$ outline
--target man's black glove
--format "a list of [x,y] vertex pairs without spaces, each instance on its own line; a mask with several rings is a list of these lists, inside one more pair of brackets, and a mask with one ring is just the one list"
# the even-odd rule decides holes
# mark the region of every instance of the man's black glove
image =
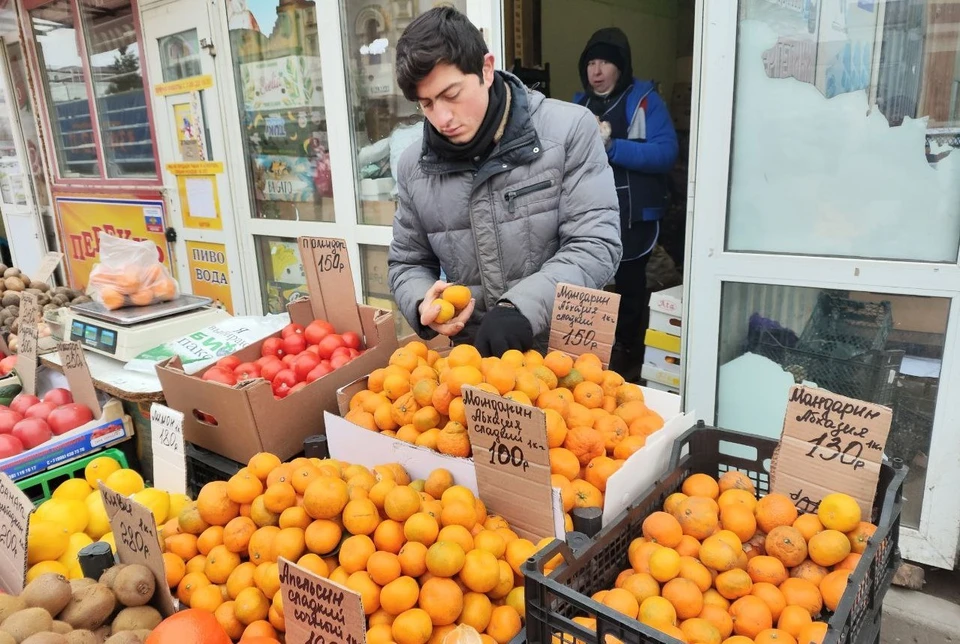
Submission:
[[524,352],[532,348],[534,338],[531,324],[527,318],[513,306],[509,305],[497,305],[484,315],[475,339],[475,346],[483,357],[500,356],[508,350],[515,349]]

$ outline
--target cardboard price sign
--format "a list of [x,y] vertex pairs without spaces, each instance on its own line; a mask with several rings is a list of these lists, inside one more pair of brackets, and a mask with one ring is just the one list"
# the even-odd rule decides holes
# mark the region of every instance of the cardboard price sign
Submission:
[[172,615],[175,610],[173,600],[166,582],[165,568],[155,521],[153,514],[143,505],[108,488],[100,481],[99,488],[115,539],[117,554],[121,563],[145,565],[153,574],[156,581],[156,588],[152,603],[164,617]]
[[790,390],[781,440],[771,466],[772,491],[789,495],[802,512],[815,512],[823,496],[833,492],[843,492],[857,500],[864,517],[871,517],[883,453],[893,415],[889,408],[845,397],[823,390],[794,385]]
[[19,344],[18,349],[17,371],[20,377],[23,392],[29,394],[36,394],[36,376],[38,353],[38,323],[40,315],[40,310],[36,296],[32,293],[22,292],[20,303],[20,321],[18,339]]
[[482,499],[493,512],[504,517],[520,535],[535,541],[555,534],[554,510],[545,416],[541,410],[471,387],[463,387],[463,399],[476,471],[478,491]]
[[339,333],[350,330],[358,330],[362,328],[356,306],[344,306],[356,302],[356,295],[346,243],[343,239],[308,237],[301,237],[297,239],[310,297],[312,311],[315,319],[325,319],[331,323]]
[[285,624],[285,641],[289,644],[361,644],[365,643],[366,619],[359,594],[302,568],[281,557],[278,562]]
[[48,281],[62,261],[63,254],[59,252],[47,252],[40,265],[32,278],[32,281],[44,282]]
[[186,493],[187,477],[183,431],[184,414],[158,403],[153,403],[151,407],[151,439],[154,462],[154,486],[169,492]]
[[90,408],[96,418],[100,418],[102,413],[93,382],[85,357],[84,351],[78,342],[61,342],[57,347],[62,366],[63,373],[67,380],[75,402],[83,404]]
[[24,589],[27,566],[27,543],[29,527],[29,519],[35,508],[29,499],[6,474],[0,473],[0,586],[6,593],[16,595]]
[[549,347],[577,357],[585,353],[593,353],[600,358],[605,367],[608,366],[615,335],[620,298],[619,294],[560,283],[557,286],[550,327]]

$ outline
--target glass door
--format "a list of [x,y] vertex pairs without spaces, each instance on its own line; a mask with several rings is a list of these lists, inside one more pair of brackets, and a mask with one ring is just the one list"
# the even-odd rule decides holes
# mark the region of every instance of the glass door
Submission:
[[835,392],[893,407],[894,419],[886,454],[902,458],[911,469],[905,492],[902,544],[905,559],[952,569],[960,535],[960,507],[951,499],[960,478],[956,465],[960,450],[953,428],[960,417],[960,399],[945,393],[960,385],[957,376],[960,299],[960,127],[956,101],[960,40],[949,16],[928,0],[837,2],[742,0],[736,3],[700,3],[701,74],[692,239],[688,283],[684,394],[686,407],[724,427],[774,437],[780,434],[789,386],[805,381]]

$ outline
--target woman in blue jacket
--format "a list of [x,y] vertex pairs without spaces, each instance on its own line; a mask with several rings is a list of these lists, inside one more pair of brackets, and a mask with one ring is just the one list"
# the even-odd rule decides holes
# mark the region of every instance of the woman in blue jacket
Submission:
[[614,172],[619,203],[623,254],[615,279],[621,299],[611,369],[632,372],[642,363],[642,346],[641,329],[643,310],[647,305],[646,266],[659,234],[659,220],[666,214],[669,191],[667,177],[677,158],[678,148],[676,133],[666,106],[654,89],[654,83],[633,78],[630,46],[626,36],[619,28],[603,28],[592,35],[580,58],[579,69],[584,92],[576,95],[575,102],[590,109],[598,119],[609,162]]

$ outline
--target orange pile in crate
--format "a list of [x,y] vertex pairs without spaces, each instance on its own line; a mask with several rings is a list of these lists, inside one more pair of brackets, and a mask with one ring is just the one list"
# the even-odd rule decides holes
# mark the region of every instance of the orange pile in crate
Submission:
[[536,351],[508,351],[500,357],[483,358],[473,345],[457,345],[445,358],[418,342],[413,342],[393,352],[388,366],[370,373],[366,389],[352,396],[346,418],[361,427],[452,456],[469,457],[471,453],[466,414],[461,394],[463,386],[470,386],[545,410],[553,485],[561,490],[565,511],[578,507],[602,507],[607,480],[622,466],[625,460],[644,446],[648,436],[663,427],[664,420],[644,403],[643,390],[615,372],[604,369],[598,356],[587,353],[575,359],[561,352],[552,350],[545,357]]
[[[682,490],[667,497],[663,509],[648,516],[642,524],[642,535],[629,544],[629,568],[620,573],[613,588],[596,593],[592,599],[684,642],[703,644],[818,644],[827,632],[826,621],[816,621],[836,609],[848,580],[876,527],[862,520],[859,505],[851,496],[837,493],[824,497],[816,514],[799,514],[789,497],[774,492],[757,501],[753,483],[742,472],[728,471],[717,480],[705,474],[695,474],[683,481]],[[597,626],[592,618],[578,617],[576,621],[590,628]]]
[[484,504],[467,488],[456,485],[449,470],[435,469],[426,480],[412,480],[398,463],[368,468],[333,460],[298,458],[284,464],[273,454],[259,453],[230,480],[207,483],[195,500],[161,528],[168,583],[184,606],[209,611],[234,641],[258,636],[275,637],[285,629],[278,559],[284,558],[359,593],[368,619],[367,643],[426,644],[439,641],[460,623],[476,628],[484,644],[506,644],[521,631],[525,600],[520,565],[550,539],[537,544],[519,537],[500,516],[488,515]]

